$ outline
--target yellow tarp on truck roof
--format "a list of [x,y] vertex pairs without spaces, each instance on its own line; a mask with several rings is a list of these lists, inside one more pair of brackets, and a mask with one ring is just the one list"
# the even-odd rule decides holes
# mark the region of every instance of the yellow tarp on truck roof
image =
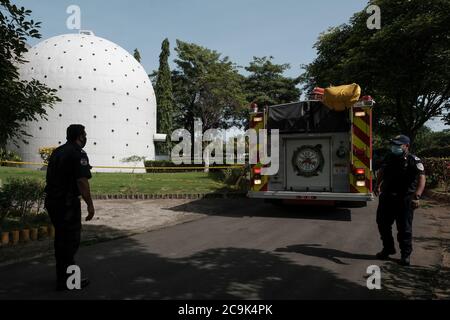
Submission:
[[333,87],[326,88],[324,91],[323,102],[327,107],[336,111],[343,111],[354,104],[359,101],[361,93],[361,89],[358,84],[354,83],[355,84],[337,86]]

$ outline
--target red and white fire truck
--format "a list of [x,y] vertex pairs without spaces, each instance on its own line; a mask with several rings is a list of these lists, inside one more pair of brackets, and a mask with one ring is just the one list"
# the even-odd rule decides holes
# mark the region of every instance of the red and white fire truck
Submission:
[[374,199],[372,188],[372,111],[375,101],[369,96],[365,96],[350,105],[338,110],[325,105],[322,96],[315,95],[311,100],[267,107],[263,109],[254,108],[250,116],[250,127],[256,130],[267,129],[269,133],[274,129],[279,129],[279,169],[277,174],[270,176],[262,175],[262,163],[251,165],[250,186],[249,197],[267,199],[272,202],[290,202],[312,204],[332,204],[347,207],[357,207],[364,206]]

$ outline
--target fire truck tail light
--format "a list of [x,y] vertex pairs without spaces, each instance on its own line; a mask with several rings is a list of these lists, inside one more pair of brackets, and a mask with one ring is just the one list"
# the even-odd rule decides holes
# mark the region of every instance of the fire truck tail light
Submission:
[[365,169],[363,168],[358,168],[356,169],[355,170],[355,174],[358,175],[365,175]]
[[356,184],[357,187],[365,187],[366,186],[366,182],[364,181],[357,181]]
[[261,168],[254,168],[253,170],[254,174],[261,174],[262,170],[261,172]]
[[263,120],[263,118],[261,117],[254,117],[253,120],[253,122],[262,122]]
[[254,185],[261,185],[262,183],[263,182],[259,179],[255,180],[254,181]]
[[365,117],[366,115],[367,114],[363,111],[357,111],[356,113],[355,111],[355,116],[358,117]]

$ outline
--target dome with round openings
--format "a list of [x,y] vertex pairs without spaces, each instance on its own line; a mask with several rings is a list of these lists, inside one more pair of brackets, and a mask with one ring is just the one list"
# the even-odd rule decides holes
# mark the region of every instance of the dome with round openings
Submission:
[[[146,72],[142,66],[132,55],[116,44],[105,39],[96,36],[91,32],[84,31],[77,34],[69,34],[53,37],[30,48],[24,57],[28,62],[19,66],[21,79],[28,80],[35,79],[57,90],[56,94],[62,101],[47,110],[47,119],[27,123],[25,131],[33,136],[26,138],[28,144],[19,143],[19,148],[10,146],[22,156],[23,161],[40,162],[39,148],[57,146],[65,141],[66,128],[71,124],[84,124],[89,139],[85,148],[92,166],[130,166],[121,160],[133,156],[145,157],[150,160],[155,158],[154,138],[156,137],[156,100],[152,85]],[[98,171],[127,171],[120,169],[99,169]]]

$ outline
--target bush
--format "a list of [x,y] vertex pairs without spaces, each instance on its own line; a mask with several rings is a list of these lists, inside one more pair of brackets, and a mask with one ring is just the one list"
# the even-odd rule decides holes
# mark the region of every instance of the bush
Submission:
[[31,215],[36,214],[40,214],[43,206],[44,194],[44,182],[35,179],[25,178],[18,179],[16,178],[9,180],[0,191],[0,221],[3,225],[4,220],[9,216],[15,216],[21,219],[20,220],[21,224],[26,225]]
[[[150,161],[145,161],[146,172],[149,173],[165,173],[182,172],[199,171],[203,171],[204,169],[204,164],[184,164],[178,165],[173,163],[173,162],[166,160],[151,161],[149,160]],[[189,168],[184,170],[182,169],[170,169],[172,168],[164,169],[150,169],[153,167],[159,168],[162,167],[171,167],[182,168],[186,167]],[[193,168],[199,168],[197,169],[191,169]]]
[[[17,153],[10,151],[8,151],[4,149],[0,149],[0,161],[6,161],[21,162],[22,160],[22,159]],[[1,163],[0,165],[3,166],[17,166],[19,165],[13,164]]]
[[41,147],[43,148],[39,148],[39,153],[44,163],[48,163],[48,161],[51,155],[56,148],[57,147]]
[[248,182],[245,176],[246,172],[246,166],[241,168],[234,168],[220,169],[209,172],[210,177],[215,180],[220,181],[230,186],[236,186],[240,190],[244,190],[248,188]]
[[449,190],[450,184],[450,158],[424,158],[422,160],[424,164],[427,177],[427,185],[432,188],[443,186],[446,192],[450,191]]
[[426,149],[419,152],[418,155],[419,157],[428,158],[445,158],[450,157],[450,146],[446,146],[442,147],[435,147]]

